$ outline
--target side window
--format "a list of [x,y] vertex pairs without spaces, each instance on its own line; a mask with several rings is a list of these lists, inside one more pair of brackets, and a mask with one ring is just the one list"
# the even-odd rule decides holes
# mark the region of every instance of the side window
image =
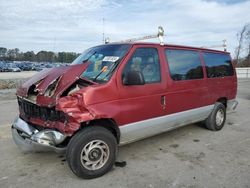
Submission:
[[153,83],[160,82],[161,80],[160,65],[158,53],[157,49],[153,48],[137,48],[134,53],[130,59],[127,63],[123,72],[123,76],[129,72],[130,71],[137,71],[141,72],[144,77],[145,83]]
[[199,52],[195,51],[187,50],[178,50],[166,49],[165,52],[169,66],[170,74],[171,78],[176,81],[182,80],[186,80],[199,79],[203,78],[203,74],[202,65],[200,61],[200,59]]
[[232,76],[234,73],[232,65],[230,56],[227,54],[218,54],[214,53],[204,52],[203,55],[204,60],[206,67],[207,77],[210,78],[217,77]]

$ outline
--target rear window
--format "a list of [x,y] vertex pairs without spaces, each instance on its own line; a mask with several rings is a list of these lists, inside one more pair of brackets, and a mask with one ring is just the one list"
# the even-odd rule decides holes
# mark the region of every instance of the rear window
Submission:
[[165,52],[167,59],[169,67],[171,78],[176,81],[183,80],[188,80],[199,79],[203,78],[203,73],[202,66],[200,60],[199,52],[195,51],[187,50],[178,50],[166,49]]
[[232,65],[230,56],[227,54],[220,54],[205,52],[203,52],[203,56],[206,67],[207,77],[209,78],[220,77],[231,76],[234,74],[233,67]]

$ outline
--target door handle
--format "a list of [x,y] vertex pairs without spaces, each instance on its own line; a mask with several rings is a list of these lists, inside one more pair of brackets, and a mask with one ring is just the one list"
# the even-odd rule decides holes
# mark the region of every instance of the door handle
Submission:
[[166,108],[166,96],[161,96],[161,104],[163,109],[165,110]]

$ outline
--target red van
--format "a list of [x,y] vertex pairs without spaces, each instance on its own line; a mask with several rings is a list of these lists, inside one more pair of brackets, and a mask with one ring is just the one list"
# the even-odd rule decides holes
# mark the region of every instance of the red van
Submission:
[[89,49],[82,53],[70,66],[62,67],[41,71],[23,84],[17,90],[17,97],[20,114],[12,124],[12,132],[15,143],[24,151],[45,151],[52,150],[58,152],[66,152],[67,162],[74,173],[78,176],[84,178],[93,178],[101,176],[110,170],[115,162],[117,151],[117,146],[129,143],[192,123],[203,121],[209,130],[218,131],[224,126],[226,118],[226,111],[235,109],[237,105],[236,97],[237,89],[237,80],[235,70],[228,52],[199,48],[174,45],[163,45],[152,43],[116,43],[97,46]]

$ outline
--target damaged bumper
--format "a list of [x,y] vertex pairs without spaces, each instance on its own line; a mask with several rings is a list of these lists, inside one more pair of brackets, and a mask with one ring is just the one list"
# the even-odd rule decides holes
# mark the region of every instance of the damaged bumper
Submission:
[[57,131],[48,129],[42,130],[40,131],[31,126],[27,123],[18,117],[17,117],[14,122],[12,126],[12,133],[13,139],[17,146],[24,152],[37,152],[50,151],[54,151],[58,153],[64,153],[66,149],[66,147],[58,147],[58,145],[62,143],[66,138],[66,136],[61,133]]

